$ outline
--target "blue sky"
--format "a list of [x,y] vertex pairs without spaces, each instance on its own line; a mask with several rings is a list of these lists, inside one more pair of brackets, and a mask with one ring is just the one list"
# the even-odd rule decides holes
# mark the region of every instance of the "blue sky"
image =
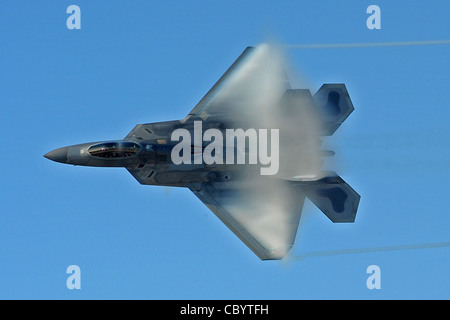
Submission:
[[[450,299],[450,248],[379,252],[310,258],[289,263],[261,262],[188,190],[140,185],[125,169],[73,167],[49,161],[41,156],[55,148],[77,143],[124,138],[135,124],[183,118],[247,46],[255,45],[273,37],[285,44],[411,41],[450,39],[449,1],[118,1],[16,1],[4,3],[0,9],[0,129],[2,139],[0,213],[0,298],[41,299],[434,299]],[[336,151],[335,169],[362,197],[355,224],[332,224],[312,203],[306,203],[292,256],[319,251],[447,242],[450,222],[448,192],[450,148],[449,122],[450,45],[433,46],[333,49],[289,49],[288,56],[316,90],[325,82],[346,83],[356,109],[329,142]],[[381,7],[381,30],[368,30],[366,9],[371,3]],[[72,4],[81,7],[81,30],[66,29],[67,7]],[[81,267],[81,290],[68,290],[66,268],[74,264]],[[381,290],[368,290],[366,267],[377,264],[381,271]]]

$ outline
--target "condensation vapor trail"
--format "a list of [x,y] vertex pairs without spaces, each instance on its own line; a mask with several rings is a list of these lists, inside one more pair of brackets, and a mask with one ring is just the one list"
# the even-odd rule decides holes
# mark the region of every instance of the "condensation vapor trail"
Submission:
[[392,42],[358,43],[341,43],[307,44],[293,44],[283,46],[287,49],[318,49],[341,48],[352,48],[375,47],[385,47],[408,46],[420,46],[441,45],[445,45],[450,44],[450,38],[445,40],[418,41],[408,41]]
[[395,251],[410,250],[425,249],[450,247],[450,242],[442,242],[438,243],[418,244],[411,245],[407,245],[391,246],[368,248],[352,249],[347,249],[327,251],[322,251],[312,252],[294,256],[289,257],[289,260],[293,261],[302,260],[306,258],[315,257],[320,257],[341,255],[379,252]]

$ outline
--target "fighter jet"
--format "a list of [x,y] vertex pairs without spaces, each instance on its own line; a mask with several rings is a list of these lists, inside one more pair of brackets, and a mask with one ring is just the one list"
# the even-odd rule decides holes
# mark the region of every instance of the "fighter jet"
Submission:
[[312,96],[310,89],[292,89],[286,71],[285,61],[279,49],[267,44],[246,49],[184,119],[172,121],[138,124],[124,139],[85,143],[56,149],[44,155],[48,159],[65,164],[99,167],[125,167],[140,184],[188,188],[250,249],[262,260],[278,260],[286,256],[294,244],[305,198],[309,198],[333,223],[354,222],[360,198],[359,194],[333,171],[323,169],[323,157],[333,156],[334,152],[329,150],[320,150],[324,138],[331,136],[354,109],[345,84],[325,84]]

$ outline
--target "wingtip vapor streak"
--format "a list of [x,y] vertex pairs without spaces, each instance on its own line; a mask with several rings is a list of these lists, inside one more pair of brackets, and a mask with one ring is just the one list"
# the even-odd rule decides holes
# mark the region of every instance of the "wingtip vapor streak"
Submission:
[[[304,143],[304,141],[320,141],[320,137],[332,135],[354,109],[345,84],[324,84],[313,96],[309,89],[291,89],[285,72],[278,65],[279,60],[268,44],[255,47],[248,47],[184,119],[173,121],[139,124],[122,140],[104,141],[80,144],[56,149],[44,155],[47,159],[67,164],[102,167],[125,167],[141,184],[148,185],[187,187],[249,248],[262,260],[282,259],[289,251],[294,243],[305,198],[309,198],[332,222],[354,222],[360,197],[342,178],[332,171],[317,171],[304,164],[317,161],[309,156],[316,152],[310,150],[311,145],[318,150],[320,146]],[[177,129],[184,129],[193,135],[197,123],[201,121],[203,133],[210,129],[225,136],[228,128],[273,127],[273,118],[280,131],[280,174],[267,177],[252,173],[251,165],[244,165],[224,163],[187,163],[175,164],[171,155],[177,142],[172,141],[172,133]],[[320,131],[314,138],[298,128],[307,128],[310,121],[305,121],[305,109],[312,110],[320,116]],[[207,146],[204,141],[194,141],[191,149],[202,152]],[[320,157],[332,155],[332,151],[317,151]]]

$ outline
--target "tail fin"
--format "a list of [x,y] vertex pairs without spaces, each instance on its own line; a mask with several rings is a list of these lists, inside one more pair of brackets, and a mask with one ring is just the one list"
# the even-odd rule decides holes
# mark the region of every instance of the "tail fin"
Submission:
[[332,222],[354,222],[360,199],[360,195],[346,183],[343,179],[333,172],[328,172],[327,176],[315,181],[298,183],[297,186]]
[[347,90],[345,84],[323,84],[321,88],[314,95],[313,99],[317,107],[321,113],[324,120],[324,130],[323,135],[328,136],[332,135],[351,113],[354,109],[353,105]]

